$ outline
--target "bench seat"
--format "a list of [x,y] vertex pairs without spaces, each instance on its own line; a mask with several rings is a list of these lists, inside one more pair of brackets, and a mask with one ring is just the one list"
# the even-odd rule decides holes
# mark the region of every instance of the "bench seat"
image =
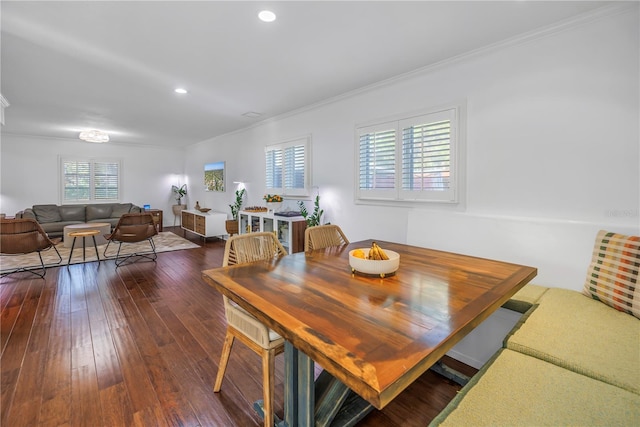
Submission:
[[439,416],[433,420],[430,426],[595,426],[640,426],[640,395],[521,353],[503,348],[461,391]]

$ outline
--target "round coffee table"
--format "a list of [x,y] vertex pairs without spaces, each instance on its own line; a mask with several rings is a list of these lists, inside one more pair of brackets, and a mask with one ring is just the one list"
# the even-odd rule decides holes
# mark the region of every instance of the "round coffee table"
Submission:
[[65,248],[71,248],[73,240],[73,237],[69,237],[69,233],[74,232],[86,230],[98,230],[101,232],[95,236],[96,244],[98,245],[107,244],[107,240],[102,236],[110,234],[111,230],[111,224],[107,223],[99,222],[94,223],[84,223],[69,225],[64,227],[63,236],[63,244]]

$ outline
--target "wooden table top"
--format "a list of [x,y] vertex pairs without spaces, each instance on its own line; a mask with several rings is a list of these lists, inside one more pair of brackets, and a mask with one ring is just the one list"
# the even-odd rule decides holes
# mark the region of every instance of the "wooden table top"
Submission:
[[93,230],[87,230],[70,232],[68,236],[75,237],[83,237],[94,236],[99,234],[102,232],[99,230],[95,230],[91,229]]
[[339,247],[289,255],[276,261],[262,262],[203,271],[204,280],[270,327],[377,408],[381,409],[437,361],[452,347],[505,302],[537,274],[536,268],[377,240],[382,248],[398,252],[401,256],[399,269],[395,275],[383,278],[352,275],[347,254],[352,249],[370,246],[372,241],[366,240]]

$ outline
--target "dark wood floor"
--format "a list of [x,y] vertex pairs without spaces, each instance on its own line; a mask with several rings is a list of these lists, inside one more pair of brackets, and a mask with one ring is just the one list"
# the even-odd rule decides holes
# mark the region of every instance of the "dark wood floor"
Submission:
[[[211,239],[205,243],[194,235],[185,236],[200,244],[202,248],[158,254],[157,263],[141,262],[116,269],[112,261],[82,264],[48,269],[45,280],[18,275],[2,278],[0,282],[1,334],[0,349],[1,391],[1,426],[259,426],[262,422],[252,409],[252,402],[262,397],[259,357],[239,343],[234,347],[221,393],[215,395],[212,390],[224,336],[225,323],[221,296],[201,280],[200,270],[221,266],[224,241]],[[461,387],[431,372],[427,372],[382,411],[373,411],[359,426],[424,426],[444,408]],[[282,417],[283,359],[278,356],[276,369],[276,413]],[[471,375],[474,369],[458,365],[460,369]],[[178,228],[168,227],[169,231],[182,235]]]

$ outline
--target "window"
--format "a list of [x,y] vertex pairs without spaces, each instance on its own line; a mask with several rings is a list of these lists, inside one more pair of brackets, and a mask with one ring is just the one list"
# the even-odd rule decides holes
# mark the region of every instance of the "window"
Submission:
[[267,192],[272,193],[276,193],[285,196],[308,196],[309,178],[310,172],[309,168],[310,160],[309,137],[302,138],[265,147],[266,175],[266,184]]
[[368,126],[357,128],[356,157],[358,162],[356,195],[358,199],[365,200],[394,201],[446,202],[453,203],[457,202],[457,163],[459,108],[452,108],[430,113]]
[[97,202],[113,202],[119,200],[121,162],[117,160],[87,159],[61,159],[61,185],[62,203]]

